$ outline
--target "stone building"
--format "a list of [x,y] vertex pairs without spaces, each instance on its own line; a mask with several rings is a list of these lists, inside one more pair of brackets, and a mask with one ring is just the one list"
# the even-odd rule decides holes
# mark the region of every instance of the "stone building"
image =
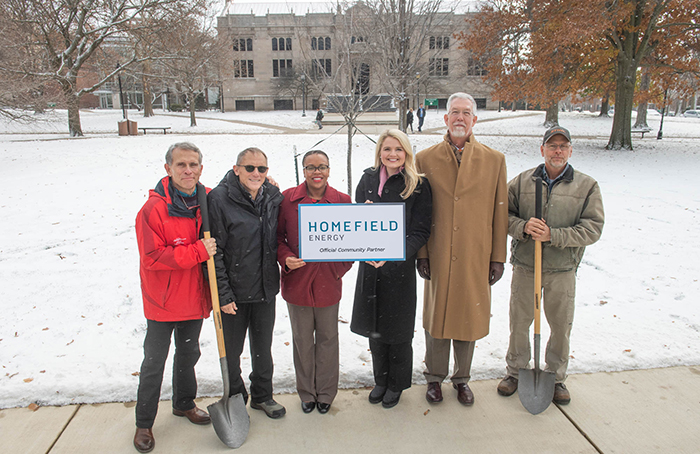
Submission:
[[483,80],[481,67],[464,49],[460,49],[453,35],[465,29],[467,16],[473,14],[474,2],[456,2],[457,7],[435,14],[428,30],[411,30],[411,50],[417,47],[417,39],[423,41],[420,54],[411,64],[410,77],[404,81],[400,91],[388,91],[391,69],[385,54],[386,38],[379,47],[378,31],[367,27],[366,12],[361,1],[343,10],[329,3],[232,3],[218,20],[217,27],[219,35],[225,34],[230,41],[228,61],[223,67],[223,110],[278,110],[327,108],[331,96],[365,96],[389,101],[394,106],[402,95],[413,109],[424,100],[431,100],[444,109],[447,98],[453,92],[464,91],[474,95],[479,108],[497,108],[499,104],[491,99],[491,87]]

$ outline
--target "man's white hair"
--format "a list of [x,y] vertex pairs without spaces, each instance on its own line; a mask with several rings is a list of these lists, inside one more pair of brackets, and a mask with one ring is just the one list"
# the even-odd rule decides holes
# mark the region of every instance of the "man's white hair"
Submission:
[[477,111],[477,107],[475,99],[470,95],[466,93],[462,92],[453,93],[448,99],[447,104],[447,112],[449,113],[452,103],[454,99],[465,99],[470,101],[472,105],[472,113],[476,116]]

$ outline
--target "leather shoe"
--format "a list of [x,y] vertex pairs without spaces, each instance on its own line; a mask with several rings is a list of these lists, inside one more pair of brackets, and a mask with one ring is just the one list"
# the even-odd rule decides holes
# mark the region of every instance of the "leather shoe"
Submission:
[[305,413],[310,413],[314,410],[316,406],[316,402],[312,401],[310,402],[306,402],[302,401],[301,404],[302,411]]
[[320,414],[327,414],[331,407],[331,404],[324,403],[320,402],[317,403],[317,408]]
[[442,402],[443,396],[441,390],[441,386],[440,382],[429,382],[426,393],[426,400],[430,403],[437,403]]
[[497,389],[499,395],[504,396],[510,396],[517,391],[518,385],[518,379],[512,376],[507,376],[498,384]]
[[152,451],[155,445],[155,441],[152,432],[151,428],[137,428],[133,442],[135,447],[138,451],[142,453],[146,453]]
[[375,404],[382,402],[384,396],[387,390],[387,386],[380,386],[378,385],[374,387],[370,393],[368,398],[370,403]]
[[191,423],[201,425],[205,425],[210,423],[211,421],[209,414],[195,406],[195,407],[189,410],[185,411],[173,409],[173,414],[176,416],[182,416],[186,417]]
[[474,402],[474,396],[469,386],[465,383],[461,383],[457,384],[453,384],[453,386],[458,392],[458,401],[462,404],[466,406],[471,406]]
[[554,391],[553,402],[560,405],[565,405],[569,404],[571,399],[569,391],[563,383],[556,383]]

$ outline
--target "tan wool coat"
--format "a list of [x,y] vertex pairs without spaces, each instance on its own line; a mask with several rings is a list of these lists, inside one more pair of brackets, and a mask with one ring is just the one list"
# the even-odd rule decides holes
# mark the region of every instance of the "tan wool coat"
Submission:
[[457,161],[446,135],[444,141],[417,154],[416,159],[418,170],[427,176],[433,190],[432,230],[427,245],[418,253],[418,258],[430,258],[431,280],[425,281],[423,316],[423,326],[433,338],[472,341],[485,337],[489,332],[491,292],[489,282],[489,262],[505,263],[507,251],[508,213],[508,196],[505,158],[503,154],[479,143],[472,134],[464,148],[461,165]]

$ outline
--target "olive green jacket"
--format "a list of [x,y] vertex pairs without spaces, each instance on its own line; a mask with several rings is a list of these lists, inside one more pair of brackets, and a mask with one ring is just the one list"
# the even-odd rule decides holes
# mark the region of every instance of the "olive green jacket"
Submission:
[[[552,188],[548,188],[547,183],[543,181],[543,202],[542,215],[551,231],[551,241],[543,242],[542,266],[543,272],[563,272],[577,269],[583,256],[586,246],[593,244],[600,238],[604,223],[604,211],[601,193],[597,182],[589,176],[573,169],[570,165],[565,171],[563,177],[554,183]],[[524,171],[508,183],[509,215],[509,233],[512,237],[511,250],[511,264],[534,270],[534,240],[524,232],[525,223],[535,215],[535,191],[536,177],[544,177],[544,163],[536,168]]]

